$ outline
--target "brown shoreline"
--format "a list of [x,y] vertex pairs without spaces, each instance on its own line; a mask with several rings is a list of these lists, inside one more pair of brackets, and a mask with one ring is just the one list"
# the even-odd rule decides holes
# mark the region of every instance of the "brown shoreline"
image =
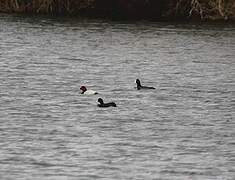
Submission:
[[140,19],[153,20],[192,20],[201,21],[210,20],[235,21],[235,0],[0,0],[0,12],[9,13],[20,13],[39,14],[62,15],[75,15],[91,17],[106,18],[125,20],[136,20]]

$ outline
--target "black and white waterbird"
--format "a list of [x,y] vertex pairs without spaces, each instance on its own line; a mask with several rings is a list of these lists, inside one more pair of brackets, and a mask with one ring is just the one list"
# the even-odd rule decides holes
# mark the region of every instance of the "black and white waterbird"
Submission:
[[142,86],[139,79],[136,79],[137,89],[137,90],[146,89],[156,89],[154,87]]
[[104,103],[103,99],[101,98],[99,98],[98,101],[100,104],[96,105],[99,107],[117,107],[115,103],[114,102]]

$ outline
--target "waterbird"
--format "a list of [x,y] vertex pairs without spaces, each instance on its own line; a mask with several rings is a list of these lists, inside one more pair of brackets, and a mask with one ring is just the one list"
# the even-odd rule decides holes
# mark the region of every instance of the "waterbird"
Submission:
[[101,107],[117,107],[115,103],[114,102],[104,103],[103,99],[102,98],[98,98],[98,102],[101,103],[96,106]]
[[142,86],[139,79],[136,79],[137,89],[137,90],[146,89],[156,89],[154,87]]
[[93,90],[86,90],[88,89],[84,86],[82,86],[80,87],[81,93],[81,94],[90,95],[94,95],[99,93]]

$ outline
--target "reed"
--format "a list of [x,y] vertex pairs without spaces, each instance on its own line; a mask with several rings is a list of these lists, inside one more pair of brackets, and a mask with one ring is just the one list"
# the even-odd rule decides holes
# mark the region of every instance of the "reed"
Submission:
[[212,19],[210,20],[219,19],[225,19],[223,20],[231,19],[235,19],[235,1],[233,0],[185,0],[178,0],[176,1],[175,10],[175,14],[178,15],[201,19]]
[[82,9],[87,8],[92,5],[93,0],[0,0],[0,11],[3,12],[15,12],[34,13],[42,13],[53,14],[51,13],[59,14],[63,14],[67,13],[70,14],[74,12],[78,11]]
[[101,14],[107,17],[117,16],[129,18],[137,17],[142,18],[174,18],[185,19],[189,18],[194,19],[225,19],[223,20],[231,19],[235,19],[235,0],[0,0],[0,12],[34,13],[59,14],[81,14],[85,12],[88,14],[99,17]]

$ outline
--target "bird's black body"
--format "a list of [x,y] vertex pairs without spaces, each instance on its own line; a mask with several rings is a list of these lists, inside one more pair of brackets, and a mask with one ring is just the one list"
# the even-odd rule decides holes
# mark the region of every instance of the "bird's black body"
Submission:
[[142,86],[139,79],[136,79],[137,89],[137,90],[146,89],[156,89],[154,87]]
[[105,103],[104,104],[103,99],[99,98],[98,101],[100,104],[96,105],[99,107],[116,107],[116,104],[113,102]]

